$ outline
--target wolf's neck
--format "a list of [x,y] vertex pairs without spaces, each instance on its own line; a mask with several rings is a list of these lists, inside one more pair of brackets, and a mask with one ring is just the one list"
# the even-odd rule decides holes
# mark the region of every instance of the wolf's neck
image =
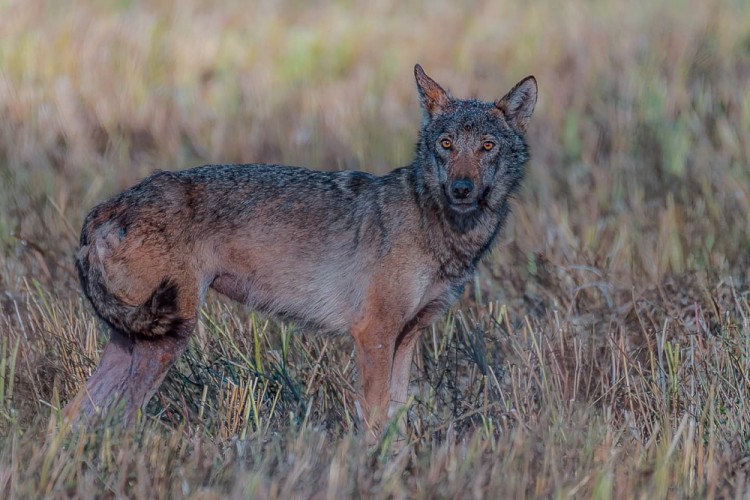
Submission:
[[425,250],[432,254],[438,262],[441,276],[452,281],[461,281],[469,278],[474,271],[480,259],[486,255],[496,240],[508,211],[508,200],[495,200],[487,206],[483,206],[470,220],[462,220],[450,212],[444,197],[424,185],[417,166],[413,165],[408,170],[408,186],[422,221],[422,228],[425,233]]

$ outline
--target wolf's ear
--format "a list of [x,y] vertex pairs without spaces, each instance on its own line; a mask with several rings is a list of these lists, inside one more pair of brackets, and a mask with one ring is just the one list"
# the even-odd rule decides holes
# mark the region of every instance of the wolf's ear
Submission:
[[420,65],[416,64],[414,70],[415,77],[419,93],[421,104],[426,118],[431,118],[445,111],[452,103],[452,99],[448,93],[426,74]]
[[525,132],[529,121],[533,113],[537,99],[537,91],[538,91],[536,79],[532,76],[528,76],[515,85],[506,95],[495,103],[496,107],[502,112],[508,124],[512,127],[521,132]]

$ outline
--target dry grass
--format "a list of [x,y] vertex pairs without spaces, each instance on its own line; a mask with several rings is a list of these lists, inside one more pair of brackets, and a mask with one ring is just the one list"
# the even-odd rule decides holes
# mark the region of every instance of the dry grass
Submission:
[[[10,497],[65,496],[323,498],[347,496],[402,497],[741,497],[750,491],[750,275],[750,10],[741,1],[663,1],[635,7],[630,2],[573,0],[556,6],[534,1],[504,5],[478,1],[463,9],[442,1],[403,6],[399,2],[308,4],[291,1],[248,4],[160,0],[147,3],[0,1],[0,490]],[[274,323],[212,296],[193,342],[134,430],[102,422],[76,434],[60,426],[56,410],[92,371],[105,338],[82,299],[71,265],[81,219],[93,204],[127,187],[156,168],[177,169],[209,162],[264,161],[383,172],[409,162],[419,120],[411,68],[416,61],[458,95],[497,96],[525,74],[535,73],[542,93],[529,137],[534,153],[526,183],[501,243],[452,314],[425,332],[415,360],[407,446],[397,454],[390,432],[376,450],[368,451],[356,429],[352,348],[348,338],[296,334],[294,326]]]

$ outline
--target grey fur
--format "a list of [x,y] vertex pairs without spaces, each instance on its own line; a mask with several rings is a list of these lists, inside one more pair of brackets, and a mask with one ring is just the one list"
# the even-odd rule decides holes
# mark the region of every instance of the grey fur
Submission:
[[[425,115],[413,162],[382,177],[360,172],[321,172],[299,167],[261,164],[204,166],[177,172],[159,172],[92,210],[84,222],[77,262],[83,288],[98,314],[116,331],[137,340],[190,335],[205,293],[209,287],[260,311],[328,330],[352,332],[362,358],[378,358],[384,345],[399,359],[400,345],[407,345],[405,358],[411,359],[413,331],[432,322],[450,307],[496,239],[510,210],[510,201],[519,186],[529,154],[523,134],[536,102],[536,81],[529,76],[498,102],[454,99],[417,66],[414,70]],[[382,368],[364,381],[365,400],[371,409],[382,403],[382,383],[390,383],[391,362],[384,358]],[[456,180],[473,187],[468,194],[452,190]]]

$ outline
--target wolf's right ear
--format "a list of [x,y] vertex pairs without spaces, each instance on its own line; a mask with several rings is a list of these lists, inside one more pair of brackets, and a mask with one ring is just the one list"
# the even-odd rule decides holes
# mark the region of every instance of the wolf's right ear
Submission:
[[426,119],[430,119],[446,111],[452,105],[452,99],[448,93],[426,74],[420,65],[416,64],[414,70],[415,77],[419,93],[421,105]]

